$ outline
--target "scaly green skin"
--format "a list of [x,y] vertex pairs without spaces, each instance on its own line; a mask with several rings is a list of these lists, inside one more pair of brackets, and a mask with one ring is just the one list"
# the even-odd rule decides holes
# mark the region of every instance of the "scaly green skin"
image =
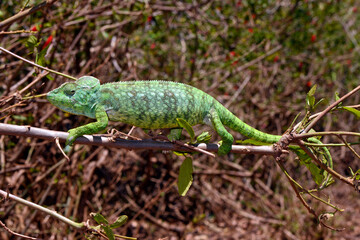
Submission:
[[234,139],[232,135],[226,130],[224,126],[234,130],[249,138],[265,143],[274,143],[279,141],[281,136],[268,134],[255,129],[245,123],[234,115],[210,95],[194,87],[184,84],[167,81],[138,81],[109,83],[101,85],[98,79],[89,76],[85,76],[72,83],[66,83],[48,93],[47,98],[50,103],[67,112],[78,115],[83,115],[98,121],[73,129],[69,130],[69,136],[67,140],[67,144],[71,144],[79,137],[85,134],[93,134],[106,128],[109,120],[122,122],[146,129],[173,128],[179,128],[176,118],[181,118],[187,121],[191,125],[204,124],[211,125],[222,138],[222,143],[218,151],[219,155],[227,154],[231,149]]

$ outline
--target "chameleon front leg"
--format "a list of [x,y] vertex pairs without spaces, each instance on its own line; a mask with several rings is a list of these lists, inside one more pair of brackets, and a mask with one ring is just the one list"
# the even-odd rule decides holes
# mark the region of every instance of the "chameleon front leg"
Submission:
[[69,130],[69,135],[66,141],[66,146],[68,145],[72,145],[73,143],[77,138],[86,134],[93,134],[98,132],[106,128],[108,124],[108,117],[104,107],[100,106],[96,106],[95,108],[95,112],[96,122],[94,122],[72,129]]
[[220,118],[218,115],[218,114],[215,109],[211,109],[209,113],[210,115],[210,119],[214,129],[221,138],[222,140],[222,142],[218,150],[218,154],[221,156],[225,155],[231,151],[232,146],[234,139],[232,135],[227,131],[222,123]]

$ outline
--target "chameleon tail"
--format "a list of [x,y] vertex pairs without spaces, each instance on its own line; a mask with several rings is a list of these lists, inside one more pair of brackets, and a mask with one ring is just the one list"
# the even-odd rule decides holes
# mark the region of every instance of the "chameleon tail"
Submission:
[[275,143],[279,141],[281,137],[281,136],[277,135],[269,134],[262,132],[252,127],[241,120],[233,114],[231,112],[219,103],[221,106],[217,107],[218,114],[220,117],[222,123],[227,126],[231,129],[242,134],[244,136],[248,138],[253,139],[260,142],[267,143]]
[[[279,141],[281,137],[280,135],[274,135],[265,133],[258,130],[250,126],[242,121],[223,106],[219,103],[216,107],[217,111],[222,123],[230,128],[235,131],[239,132],[244,136],[257,141],[265,143],[275,143]],[[331,155],[327,147],[320,147],[322,151],[323,158],[321,159],[323,163],[327,165],[328,167],[333,168],[333,164]],[[290,150],[296,153],[300,159],[300,160],[305,158],[301,155],[305,154],[299,146],[289,146]],[[306,140],[312,143],[321,144],[323,143],[316,138],[310,138]]]

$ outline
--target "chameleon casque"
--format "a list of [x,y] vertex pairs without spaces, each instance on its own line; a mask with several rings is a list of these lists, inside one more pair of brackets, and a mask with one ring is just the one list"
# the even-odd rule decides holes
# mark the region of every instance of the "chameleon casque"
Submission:
[[[69,130],[69,135],[67,141],[67,145],[71,145],[77,138],[85,134],[94,134],[106,128],[109,120],[114,121],[118,121],[146,129],[173,128],[179,128],[177,118],[181,118],[187,121],[191,126],[199,124],[206,124],[212,127],[222,139],[222,143],[218,151],[218,155],[225,155],[230,151],[234,140],[233,136],[225,129],[224,125],[250,139],[265,143],[274,143],[279,141],[281,136],[264,133],[248,125],[239,119],[214,98],[208,94],[194,87],[185,84],[167,81],[150,80],[146,81],[133,81],[109,83],[101,85],[98,79],[90,76],[84,76],[73,82],[66,83],[46,94],[49,102],[64,111],[78,115],[83,115],[97,120],[94,122]],[[331,159],[330,153],[326,147],[323,147],[328,164]],[[317,139],[311,138],[307,141],[315,143],[322,143]]]

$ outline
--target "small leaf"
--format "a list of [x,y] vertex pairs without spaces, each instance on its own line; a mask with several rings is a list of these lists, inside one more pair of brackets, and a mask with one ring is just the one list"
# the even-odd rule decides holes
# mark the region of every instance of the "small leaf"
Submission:
[[93,217],[94,220],[99,224],[106,224],[107,226],[108,222],[104,216],[103,216],[99,213],[90,213],[90,216]]
[[38,65],[43,66],[45,66],[45,56],[47,52],[47,48],[45,48],[41,50],[40,53],[36,55],[36,59],[35,61]]
[[116,221],[112,224],[110,226],[111,230],[112,229],[120,227],[126,223],[128,219],[128,217],[129,216],[123,215],[119,217],[118,217]]
[[335,92],[335,101],[338,101],[340,99],[339,94],[338,92]]
[[207,216],[203,213],[199,215],[196,215],[192,220],[192,222],[196,224],[197,223],[198,223],[206,217]]
[[178,191],[181,196],[185,196],[191,185],[193,181],[193,177],[192,176],[193,170],[192,159],[190,158],[186,158],[180,167],[178,179]]
[[34,35],[30,35],[26,42],[25,46],[32,51],[34,47],[37,47],[40,43],[41,42],[37,42],[37,38]]
[[324,102],[327,102],[325,98],[321,98],[314,106],[314,108],[315,110],[317,106]]
[[211,134],[208,133],[210,132],[202,132],[198,137],[197,135],[196,142],[199,143],[208,143],[211,139]]
[[195,134],[193,129],[191,125],[185,120],[181,118],[178,118],[176,119],[180,127],[184,128],[189,134],[191,139],[191,142],[193,142],[195,137]]
[[306,103],[310,110],[311,111],[313,110],[315,102],[315,98],[314,96],[316,89],[317,85],[315,84],[309,91],[307,94],[306,99]]
[[315,97],[313,96],[309,96],[308,94],[306,98],[306,102],[307,106],[311,109],[309,110],[313,110],[314,105],[315,101]]
[[101,226],[101,227],[104,231],[109,240],[115,240],[115,238],[114,234],[112,230],[109,226]]
[[48,74],[48,75],[45,76],[51,81],[55,80],[54,79],[54,77],[52,77],[52,76]]
[[360,111],[354,108],[348,107],[342,107],[342,109],[344,109],[350,112],[355,115],[357,119],[360,119]]
[[308,156],[304,151],[297,147],[295,149],[295,147],[291,149],[295,152],[299,159],[301,164],[303,164],[308,168],[311,173],[313,179],[316,183],[317,185],[321,186],[321,185],[326,177],[325,175],[326,173],[315,164],[312,161],[311,157]]
[[314,85],[309,91],[307,95],[310,96],[314,96],[314,93],[315,95],[317,85],[315,83]]

